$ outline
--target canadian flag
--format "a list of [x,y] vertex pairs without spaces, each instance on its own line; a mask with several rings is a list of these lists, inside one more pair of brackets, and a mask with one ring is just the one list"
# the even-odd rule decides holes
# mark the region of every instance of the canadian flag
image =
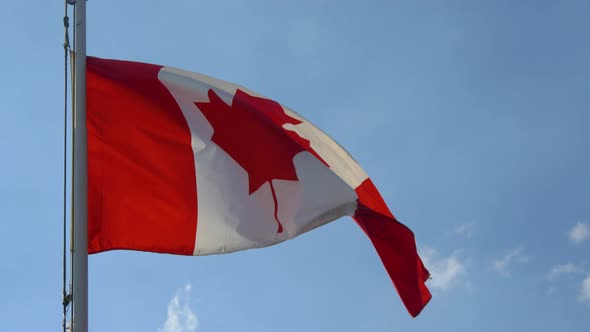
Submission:
[[424,284],[429,275],[417,253],[413,232],[395,219],[366,173],[341,146],[297,113],[244,87],[196,73],[150,64],[87,57],[87,101],[89,209],[88,242],[90,253],[121,249],[188,255],[218,254],[272,245],[299,235],[343,216],[352,216],[371,240],[409,313],[417,316],[432,296]]

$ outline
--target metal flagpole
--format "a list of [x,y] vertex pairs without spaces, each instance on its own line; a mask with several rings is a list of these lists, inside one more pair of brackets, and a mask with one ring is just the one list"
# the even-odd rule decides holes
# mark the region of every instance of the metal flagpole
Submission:
[[87,219],[88,215],[87,196],[87,141],[86,118],[86,0],[77,0],[74,5],[74,27],[75,31],[74,58],[74,162],[73,170],[74,176],[74,186],[73,190],[74,202],[73,260],[73,288],[72,292],[73,298],[73,331],[78,332],[88,332],[88,270]]

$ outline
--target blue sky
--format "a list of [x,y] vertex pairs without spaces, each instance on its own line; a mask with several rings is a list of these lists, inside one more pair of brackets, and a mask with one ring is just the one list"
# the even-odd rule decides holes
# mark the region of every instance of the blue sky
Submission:
[[[590,50],[588,40],[590,5],[588,1],[153,1],[89,1],[88,6],[88,53],[95,56],[150,62],[191,70],[239,83],[290,106],[331,135],[352,154],[372,178],[398,218],[414,230],[420,248],[434,277],[430,284],[435,297],[419,317],[413,320],[406,312],[369,241],[350,218],[341,219],[298,238],[270,248],[210,257],[185,257],[133,252],[109,252],[90,257],[90,329],[99,331],[301,331],[587,331],[590,321]],[[3,48],[0,58],[5,73],[0,83],[3,98],[0,143],[3,155],[0,165],[1,281],[0,315],[3,330],[59,330],[61,322],[61,233],[63,34],[61,1],[8,1],[0,12]],[[173,317],[190,318],[187,324],[174,326]]]

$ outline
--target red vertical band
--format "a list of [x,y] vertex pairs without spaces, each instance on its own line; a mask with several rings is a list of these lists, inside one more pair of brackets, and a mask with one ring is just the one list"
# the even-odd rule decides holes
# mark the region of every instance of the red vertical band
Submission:
[[404,225],[398,222],[388,208],[371,180],[367,178],[356,190],[358,197],[358,206],[354,218],[371,240],[398,292],[406,308],[413,317],[417,316],[431,299],[431,295],[425,283],[430,274],[424,266],[418,254],[413,233]]
[[167,88],[159,81],[158,76],[161,66],[87,57],[87,102],[89,207],[88,236],[89,254],[114,249],[126,249],[166,253],[193,255],[197,223],[197,200],[195,170],[190,131],[182,112]]

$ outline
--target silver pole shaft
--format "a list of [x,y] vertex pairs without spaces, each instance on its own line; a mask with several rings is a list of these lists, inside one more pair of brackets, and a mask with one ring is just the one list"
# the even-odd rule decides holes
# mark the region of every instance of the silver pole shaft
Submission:
[[75,31],[74,102],[74,190],[74,217],[73,252],[73,327],[75,332],[88,332],[88,257],[87,220],[88,216],[87,195],[87,141],[86,118],[86,0],[77,0],[74,6],[75,19],[74,26]]

